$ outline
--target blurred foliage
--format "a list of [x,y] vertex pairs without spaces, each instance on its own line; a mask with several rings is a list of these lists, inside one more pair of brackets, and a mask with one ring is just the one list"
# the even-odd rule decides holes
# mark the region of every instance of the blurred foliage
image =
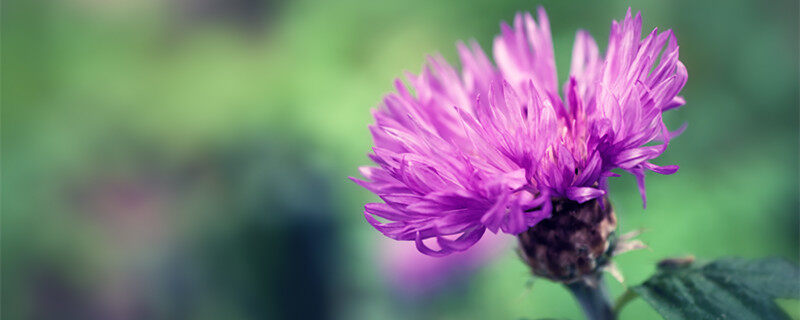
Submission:
[[[413,309],[415,318],[456,319],[579,318],[580,311],[564,289],[542,280],[526,287],[531,277],[511,251],[456,288],[409,302],[397,299],[376,268],[375,252],[380,235],[363,222],[362,204],[375,198],[346,179],[368,162],[370,113],[403,70],[418,71],[426,53],[438,52],[455,62],[455,40],[474,38],[487,50],[500,21],[542,3],[550,15],[560,79],[566,75],[575,30],[585,28],[603,45],[611,19],[620,19],[628,5],[642,11],[646,27],[674,28],[691,78],[683,93],[689,104],[666,117],[673,129],[686,121],[690,126],[659,161],[681,165],[676,176],[648,176],[648,209],[643,211],[633,177],[612,180],[612,196],[623,232],[643,227],[649,229],[642,237],[653,250],[628,254],[616,259],[629,283],[641,283],[653,270],[654,262],[665,256],[691,253],[708,258],[732,255],[758,257],[775,255],[798,261],[798,1],[615,1],[603,2],[529,1],[466,3],[459,1],[364,2],[360,1],[82,0],[50,1],[5,0],[2,4],[2,319],[280,318],[405,319]],[[657,314],[639,299],[625,309],[622,319],[653,318]],[[612,293],[619,294],[624,286],[612,283]]]

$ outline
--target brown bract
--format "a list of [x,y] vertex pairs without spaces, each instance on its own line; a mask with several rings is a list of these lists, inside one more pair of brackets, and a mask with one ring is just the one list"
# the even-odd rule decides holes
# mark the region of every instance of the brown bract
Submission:
[[[519,235],[520,253],[524,261],[528,264],[535,275],[555,281],[567,283],[573,282],[585,276],[598,272],[609,263],[615,247],[616,218],[612,208],[607,198],[603,197],[580,204],[570,200],[554,200],[553,205],[553,212],[552,217],[546,219]],[[604,201],[602,207],[600,201]]]

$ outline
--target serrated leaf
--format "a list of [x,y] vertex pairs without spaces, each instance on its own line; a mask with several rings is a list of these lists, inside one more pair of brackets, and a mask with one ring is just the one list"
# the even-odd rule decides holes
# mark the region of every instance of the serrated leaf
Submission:
[[689,263],[679,266],[664,266],[659,268],[655,275],[641,285],[631,288],[667,319],[789,319],[786,314],[773,300],[777,298],[800,298],[800,271],[797,266],[782,259],[772,259],[750,260],[735,258],[727,258],[705,264],[697,263]]

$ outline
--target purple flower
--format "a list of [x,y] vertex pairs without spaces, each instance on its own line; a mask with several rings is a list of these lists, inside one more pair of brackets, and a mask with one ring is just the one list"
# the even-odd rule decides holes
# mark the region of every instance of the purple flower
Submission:
[[503,234],[487,234],[482,240],[466,252],[459,252],[443,257],[433,257],[422,254],[408,243],[402,243],[384,238],[377,247],[380,267],[385,279],[395,293],[408,298],[414,298],[425,297],[429,294],[435,294],[452,284],[463,281],[486,265],[512,244],[513,238]]
[[513,25],[501,24],[502,33],[494,39],[493,52],[497,67],[492,64],[476,42],[457,44],[462,66],[461,75],[440,56],[431,56],[420,75],[407,74],[410,91],[401,80],[395,80],[396,92],[386,95],[381,107],[374,112],[375,123],[369,127],[374,139],[375,147],[369,157],[379,166],[359,168],[368,181],[352,180],[378,195],[384,201],[365,205],[365,218],[380,232],[395,240],[414,241],[422,253],[437,256],[465,250],[477,242],[486,231],[519,234],[550,216],[554,199],[567,199],[581,203],[606,195],[608,177],[617,176],[611,169],[620,168],[635,175],[644,202],[644,176],[646,170],[668,175],[677,172],[678,166],[658,166],[650,162],[664,152],[670,139],[680,132],[669,132],[662,120],[662,112],[684,105],[684,99],[677,95],[687,81],[687,70],[678,59],[678,46],[671,29],[660,33],[655,29],[641,40],[641,16],[628,11],[623,22],[612,22],[606,56],[601,56],[595,42],[586,31],[578,31],[573,49],[570,75],[560,96],[548,19],[540,7],[536,21],[529,13],[516,15]]

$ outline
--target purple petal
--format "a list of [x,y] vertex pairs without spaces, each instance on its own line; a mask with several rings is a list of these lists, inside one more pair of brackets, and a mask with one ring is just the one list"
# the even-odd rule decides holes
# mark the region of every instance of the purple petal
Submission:
[[603,196],[605,193],[605,191],[599,189],[588,187],[572,187],[567,189],[567,197],[572,200],[581,203]]

